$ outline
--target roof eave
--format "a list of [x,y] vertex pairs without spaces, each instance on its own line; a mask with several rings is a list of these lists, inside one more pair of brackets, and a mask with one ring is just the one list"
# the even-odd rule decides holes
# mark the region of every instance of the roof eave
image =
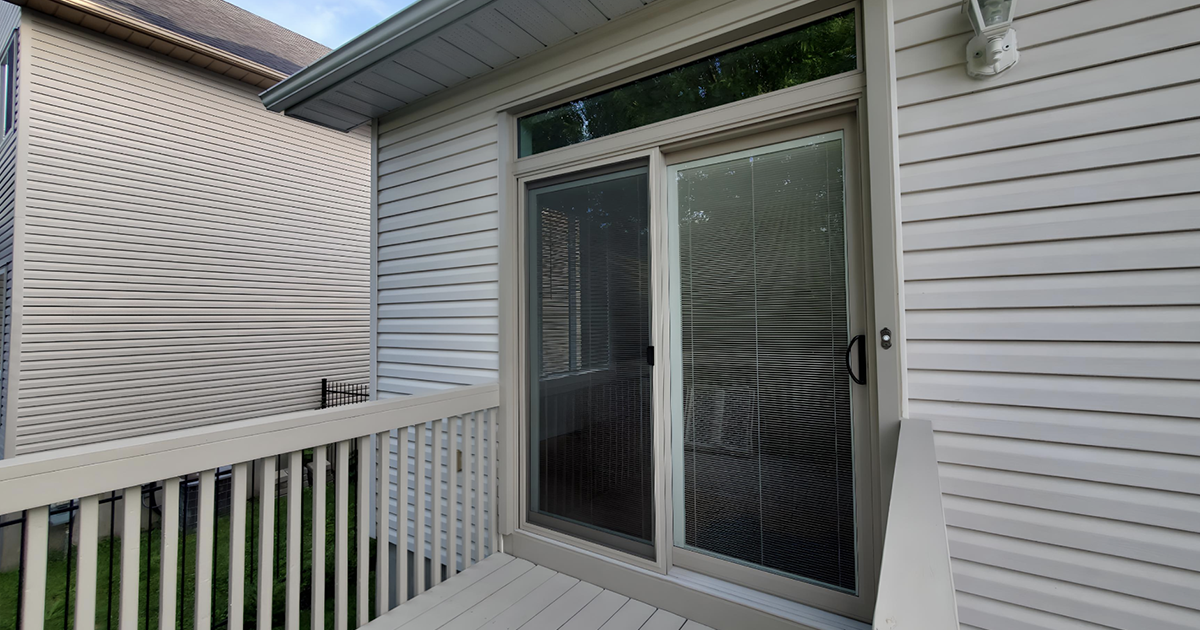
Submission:
[[188,50],[245,71],[248,78],[241,80],[260,86],[266,82],[277,84],[286,78],[286,74],[190,38],[121,13],[109,10],[86,0],[43,0],[37,3],[32,3],[28,0],[7,0],[19,6],[32,8],[31,3],[44,7],[61,6],[111,23]]
[[268,110],[282,112],[296,106],[364,70],[387,57],[486,5],[491,0],[419,0],[298,72],[263,92],[259,97]]

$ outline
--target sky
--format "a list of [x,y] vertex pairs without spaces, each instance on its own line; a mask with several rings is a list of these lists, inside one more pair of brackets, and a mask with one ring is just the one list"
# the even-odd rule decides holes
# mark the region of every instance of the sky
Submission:
[[415,0],[226,0],[233,4],[331,48],[337,47],[412,3]]

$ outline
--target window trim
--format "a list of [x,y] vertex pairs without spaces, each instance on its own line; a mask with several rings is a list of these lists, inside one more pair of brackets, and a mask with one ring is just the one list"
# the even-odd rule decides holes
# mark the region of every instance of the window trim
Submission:
[[4,69],[0,81],[4,85],[0,86],[3,91],[2,98],[0,105],[3,109],[3,136],[6,137],[16,127],[16,119],[15,115],[16,103],[15,89],[16,85],[16,52],[17,32],[15,28],[5,47],[0,63]]
[[[560,152],[571,148],[707,112],[730,107],[744,102],[854,74],[864,72],[863,47],[864,49],[862,6],[862,0],[816,0],[739,30],[749,32],[726,39],[718,35],[701,45],[687,47],[693,51],[678,57],[668,55],[647,68],[617,73],[608,80],[582,90],[569,88],[551,98],[535,98],[508,108],[507,113],[512,119],[514,130],[513,147],[517,162]],[[578,100],[583,99],[731,50],[745,46],[847,11],[854,11],[856,23],[856,69],[839,74],[726,104],[594,139],[523,157],[519,156],[519,119]]]

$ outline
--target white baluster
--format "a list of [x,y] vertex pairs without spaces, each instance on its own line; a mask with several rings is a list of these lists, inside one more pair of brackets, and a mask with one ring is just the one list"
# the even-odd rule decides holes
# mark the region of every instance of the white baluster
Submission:
[[[286,551],[287,556],[285,610],[285,630],[300,630],[300,607],[302,523],[302,486],[303,478],[302,465],[303,451],[295,451],[288,455],[288,475]],[[314,522],[314,532],[319,531]]]
[[47,563],[49,524],[49,506],[27,509],[24,526],[24,563],[22,579],[23,585],[23,604],[21,630],[43,630],[45,612]]
[[311,630],[323,630],[325,612],[325,566],[326,554],[325,543],[326,503],[327,446],[319,446],[314,449],[312,485],[313,489],[313,515],[311,601]]
[[123,514],[120,597],[119,602],[119,630],[138,630],[138,593],[140,581],[140,536],[141,490],[140,486],[125,489],[123,493]]
[[336,447],[335,480],[335,630],[347,630],[348,622],[348,543],[349,529],[348,525],[349,507],[348,503],[349,493],[349,461],[350,441],[338,442]]
[[76,630],[89,630],[94,628],[96,615],[95,599],[96,592],[98,549],[99,495],[81,498],[79,505],[79,539],[77,555],[77,578],[75,608],[75,622],[74,626]]
[[274,578],[273,555],[277,458],[273,456],[260,460],[263,478],[259,499],[260,513],[260,522],[258,546],[258,569],[257,622],[258,630],[269,630],[272,626],[273,590]]
[[377,490],[376,521],[376,552],[377,556],[376,569],[376,616],[380,616],[389,610],[390,583],[389,576],[390,502],[391,504],[390,461],[391,443],[390,432],[381,432],[376,435],[376,486]]
[[365,625],[370,619],[369,596],[369,579],[370,565],[369,560],[370,506],[373,490],[371,471],[371,435],[358,437],[357,481],[357,515],[356,519],[357,557],[357,603],[356,608],[357,628]]
[[163,481],[163,491],[160,554],[159,630],[174,630],[176,618],[179,520],[179,502],[180,480],[177,476]]
[[249,464],[244,462],[233,465],[230,480],[230,534],[228,582],[228,603],[227,624],[228,630],[243,630],[243,612],[245,596],[245,561],[246,541],[245,532],[247,521],[247,488],[249,469]]
[[209,470],[199,473],[198,496],[197,559],[197,573],[195,582],[194,629],[204,629],[212,626],[212,584],[214,537],[215,485],[215,471]]
[[414,468],[415,472],[414,531],[414,549],[416,566],[414,568],[414,591],[417,596],[425,591],[425,480],[425,460],[426,429],[424,423],[415,426],[415,447]]

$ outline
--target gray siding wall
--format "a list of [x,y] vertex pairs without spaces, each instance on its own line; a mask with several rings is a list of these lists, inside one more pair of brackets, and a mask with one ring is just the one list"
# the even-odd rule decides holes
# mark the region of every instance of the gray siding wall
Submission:
[[24,24],[31,30],[30,99],[27,199],[22,205],[23,277],[16,452],[21,453],[317,407],[322,377],[366,380],[369,368],[369,133],[340,134],[264,111],[252,87],[140,48],[33,13]]
[[[6,416],[7,406],[11,311],[11,275],[12,269],[14,222],[17,197],[16,191],[17,167],[17,137],[16,128],[18,112],[14,110],[14,127],[0,141],[0,268],[4,273],[3,306],[0,310],[0,458],[4,457],[8,424]],[[0,5],[0,54],[7,50],[8,43],[17,39],[17,29],[20,23],[21,12],[18,7],[5,3]],[[20,85],[20,74],[17,70],[17,58],[12,60],[14,76],[14,109],[17,101],[16,93]]]
[[1025,0],[1019,3],[1020,64],[999,78],[981,83],[965,77],[963,54],[970,27],[952,0],[897,1],[897,49],[903,231],[911,415],[934,420],[961,622],[966,629],[1199,628],[1200,620],[1200,296],[1200,2],[1177,0]]
[[409,395],[496,380],[498,373],[498,271],[497,130],[494,115],[486,115],[413,136],[404,128],[381,133],[378,143],[378,311],[377,396]]

